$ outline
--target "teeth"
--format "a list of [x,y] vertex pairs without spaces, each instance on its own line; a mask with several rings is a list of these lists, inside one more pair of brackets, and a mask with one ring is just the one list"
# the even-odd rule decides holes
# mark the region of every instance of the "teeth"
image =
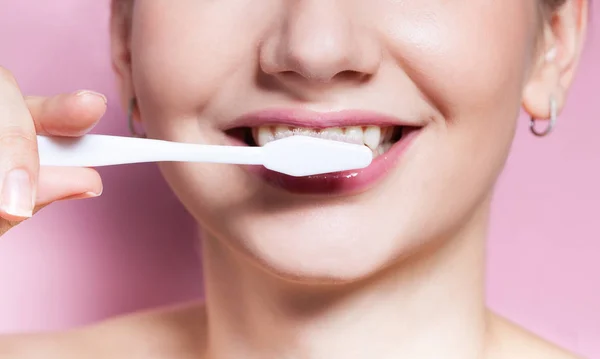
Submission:
[[274,141],[275,137],[271,127],[262,126],[258,128],[257,134],[255,134],[255,141],[259,146],[263,146],[267,143],[273,141]]
[[318,130],[307,128],[294,128],[282,125],[275,126],[261,126],[252,130],[256,142],[260,147],[272,141],[295,135],[300,135],[309,136],[364,145],[370,148],[376,155],[380,155],[387,151],[391,146],[390,140],[391,140],[394,128],[390,126],[382,128],[377,126],[369,126],[365,127],[355,126],[346,127],[346,128],[335,127]]
[[315,136],[315,133],[309,129],[305,128],[294,128],[293,130],[293,134],[296,135],[311,136]]
[[372,126],[368,126],[364,131],[363,138],[364,144],[373,150],[376,150],[379,145],[380,145],[382,136],[381,135],[381,129],[380,127]]
[[293,134],[291,130],[288,126],[276,126],[274,136],[276,140],[291,136]]
[[364,142],[363,137],[363,130],[361,127],[353,126],[346,128],[345,138],[346,137],[348,141],[349,142],[359,144],[363,144]]
[[335,140],[339,141],[343,141],[344,139],[344,133],[343,129],[338,127],[333,127],[335,128],[329,128],[322,130],[321,129],[320,136],[321,138]]

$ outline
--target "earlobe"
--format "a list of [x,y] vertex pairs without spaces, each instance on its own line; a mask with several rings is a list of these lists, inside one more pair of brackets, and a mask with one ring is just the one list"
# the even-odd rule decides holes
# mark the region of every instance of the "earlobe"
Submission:
[[[558,116],[564,106],[566,95],[566,89],[560,85],[560,78],[561,70],[556,61],[558,52],[555,47],[552,47],[544,54],[542,63],[525,87],[523,95],[523,107],[530,116],[530,130],[535,136],[544,137],[548,135],[553,131],[557,121]],[[539,124],[540,120],[550,120],[543,124]]]
[[545,49],[533,69],[532,74],[524,88],[523,95],[523,107],[533,119],[550,119],[552,111],[551,106],[552,101],[556,106],[556,112],[560,113],[564,107],[568,92],[571,86],[583,46],[587,27],[588,7],[588,0],[575,0],[567,2],[560,8],[555,11],[547,21],[544,31],[544,41]]
[[[534,119],[551,119],[552,106],[556,106],[556,112],[560,113],[564,107],[566,96],[566,89],[560,85],[560,69],[553,61],[545,61],[536,71],[525,86],[522,97],[522,104],[525,111]],[[544,60],[547,60],[554,56],[552,53],[544,55]]]
[[554,129],[556,125],[558,117],[558,106],[557,102],[553,96],[551,96],[549,102],[550,113],[549,114],[549,122],[543,130],[540,130],[537,125],[538,119],[532,116],[530,120],[530,129],[533,134],[539,137],[544,137],[550,134]]

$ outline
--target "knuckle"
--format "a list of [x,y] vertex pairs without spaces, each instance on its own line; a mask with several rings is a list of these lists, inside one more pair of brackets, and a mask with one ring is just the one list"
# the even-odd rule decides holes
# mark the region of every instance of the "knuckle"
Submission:
[[28,152],[35,151],[36,147],[36,139],[35,135],[29,133],[23,129],[14,127],[1,133],[0,134],[0,148],[11,151],[24,152]]

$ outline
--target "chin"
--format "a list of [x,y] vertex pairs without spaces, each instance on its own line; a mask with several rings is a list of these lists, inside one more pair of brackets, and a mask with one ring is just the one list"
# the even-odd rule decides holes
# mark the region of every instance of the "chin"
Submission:
[[[394,252],[402,252],[401,248],[391,253],[384,251],[381,243],[374,243],[373,238],[363,233],[351,235],[342,234],[320,234],[310,232],[306,233],[289,233],[283,237],[275,233],[258,233],[247,234],[239,245],[246,257],[269,273],[287,281],[298,282],[309,284],[343,284],[358,281],[372,276],[387,267],[394,258]],[[392,242],[392,238],[386,239],[380,237],[381,242]]]
[[[311,200],[302,204],[296,203],[275,211],[253,208],[230,218],[217,228],[212,228],[212,235],[217,241],[232,249],[257,267],[270,274],[286,281],[310,284],[345,284],[363,280],[374,276],[426,242],[422,238],[431,237],[429,233],[417,232],[418,222],[396,221],[394,226],[390,224],[390,217],[395,217],[392,212],[387,215],[378,215],[382,208],[377,205],[377,198],[364,196],[355,198],[340,198],[336,200]],[[409,208],[396,207],[395,215],[407,213],[403,218],[414,218],[414,215],[408,215]]]

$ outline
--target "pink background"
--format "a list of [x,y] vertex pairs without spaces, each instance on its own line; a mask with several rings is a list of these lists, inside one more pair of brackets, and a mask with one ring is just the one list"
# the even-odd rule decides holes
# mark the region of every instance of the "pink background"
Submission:
[[[201,273],[194,245],[195,229],[194,224],[171,193],[152,164],[101,170],[105,183],[105,194],[98,200],[55,204],[0,240],[0,332],[64,329],[121,313],[193,298],[202,294]],[[596,18],[584,56],[582,70],[556,133],[548,139],[539,140],[528,134],[526,118],[522,119],[513,153],[498,189],[491,235],[489,270],[489,302],[494,309],[543,336],[590,358],[600,358],[600,159],[600,25],[600,7],[595,7]],[[58,1],[26,1],[0,0],[0,63],[15,73],[25,93],[42,95],[91,88],[108,94],[112,105],[96,132],[111,134],[127,134],[125,120],[116,95],[109,64],[107,29],[108,11],[107,1],[62,0]]]

